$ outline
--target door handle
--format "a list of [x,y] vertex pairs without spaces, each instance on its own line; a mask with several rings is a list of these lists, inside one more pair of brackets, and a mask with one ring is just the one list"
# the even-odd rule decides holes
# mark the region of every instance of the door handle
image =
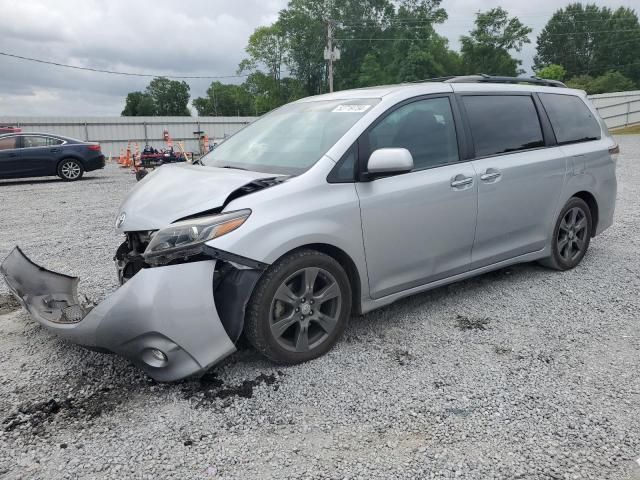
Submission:
[[462,187],[473,183],[473,177],[468,177],[460,178],[458,178],[463,176],[461,175],[457,175],[451,182],[451,187],[456,188]]
[[485,182],[488,182],[497,179],[501,176],[501,172],[495,169],[487,169],[485,173],[480,176],[480,179]]
[[60,151],[60,149],[58,148],[51,148],[50,151],[52,153],[56,153]]

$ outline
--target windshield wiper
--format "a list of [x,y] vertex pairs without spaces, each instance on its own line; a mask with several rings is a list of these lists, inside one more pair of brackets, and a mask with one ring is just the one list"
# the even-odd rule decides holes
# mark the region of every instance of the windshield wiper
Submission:
[[219,167],[220,168],[234,169],[241,170],[248,170],[245,168],[238,167],[227,165]]

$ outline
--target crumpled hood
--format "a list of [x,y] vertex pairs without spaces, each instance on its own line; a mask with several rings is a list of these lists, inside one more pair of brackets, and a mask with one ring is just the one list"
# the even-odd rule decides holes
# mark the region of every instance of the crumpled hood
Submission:
[[[116,228],[119,232],[132,231],[157,230],[181,218],[222,206],[229,195],[237,189],[256,180],[276,177],[279,175],[233,169],[208,167],[188,164],[166,164],[150,173],[131,190],[121,205],[116,218]],[[124,216],[124,221],[120,224],[119,220]]]

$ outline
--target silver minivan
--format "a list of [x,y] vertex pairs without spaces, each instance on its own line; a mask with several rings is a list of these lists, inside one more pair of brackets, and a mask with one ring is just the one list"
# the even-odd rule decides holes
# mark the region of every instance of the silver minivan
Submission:
[[292,364],[309,360],[326,353],[340,337],[350,316],[368,312],[406,296],[520,262],[538,261],[558,271],[578,266],[588,248],[590,239],[612,225],[615,203],[617,146],[585,94],[551,81],[474,76],[438,81],[343,91],[302,99],[268,113],[225,141],[195,165],[166,165],[147,175],[128,195],[116,216],[116,228],[126,238],[114,256],[121,287],[94,308],[78,301],[78,279],[37,267],[16,246],[0,267],[9,286],[35,320],[61,336],[89,348],[121,354],[161,382],[201,373],[233,352],[242,333],[256,349],[274,361]]

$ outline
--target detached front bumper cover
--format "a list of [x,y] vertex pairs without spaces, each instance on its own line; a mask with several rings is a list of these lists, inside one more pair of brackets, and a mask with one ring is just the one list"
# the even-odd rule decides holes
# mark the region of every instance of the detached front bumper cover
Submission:
[[222,324],[215,305],[212,286],[216,260],[210,260],[144,269],[95,307],[82,304],[77,297],[78,278],[50,271],[34,263],[16,246],[0,266],[0,271],[10,289],[28,311],[33,318],[49,330],[71,342],[93,349],[116,353],[128,359],[145,371],[149,376],[159,381],[172,381],[202,372],[235,351],[235,347]]

